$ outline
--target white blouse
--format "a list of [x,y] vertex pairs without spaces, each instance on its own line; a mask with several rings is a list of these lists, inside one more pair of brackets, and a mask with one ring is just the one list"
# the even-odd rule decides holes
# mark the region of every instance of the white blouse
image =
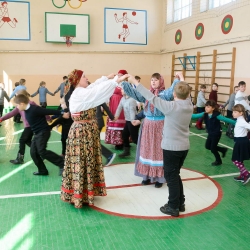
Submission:
[[85,88],[81,87],[77,87],[73,92],[71,95],[69,102],[69,108],[71,113],[75,113],[87,110],[98,106],[102,104],[108,100],[112,95],[113,94],[115,89],[118,84],[116,81],[117,80],[117,76],[113,79],[109,80],[106,76],[102,76],[101,78],[96,80],[96,81]]
[[243,116],[241,116],[237,118],[236,124],[234,130],[234,137],[246,137],[248,132],[247,130],[250,130],[250,124],[247,122],[246,121]]

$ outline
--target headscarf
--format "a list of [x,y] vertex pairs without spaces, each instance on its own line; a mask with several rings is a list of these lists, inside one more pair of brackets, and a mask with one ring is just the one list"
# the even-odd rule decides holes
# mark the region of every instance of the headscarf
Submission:
[[[158,96],[159,92],[162,92],[160,91],[165,90],[164,79],[160,74],[160,80],[159,78],[160,82],[159,87],[156,89],[154,89],[151,85],[150,89],[150,93],[151,92],[156,96]],[[150,111],[153,112],[154,112],[154,105],[152,104],[150,104]],[[145,110],[148,110],[148,106],[149,102],[147,100],[145,103]]]
[[119,70],[118,73],[119,74],[121,74],[124,75],[129,73],[127,71],[122,69],[123,70]]

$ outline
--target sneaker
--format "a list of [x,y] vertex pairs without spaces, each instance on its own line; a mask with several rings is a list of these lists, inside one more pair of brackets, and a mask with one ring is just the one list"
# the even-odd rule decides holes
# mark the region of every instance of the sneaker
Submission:
[[141,184],[144,185],[149,185],[150,183],[150,179],[146,180],[143,180]]
[[111,164],[115,158],[116,157],[116,153],[111,154],[108,158],[107,161],[107,162],[105,166],[107,166],[111,165]]
[[250,180],[250,174],[247,174],[249,175],[244,177],[243,185],[246,185]]
[[216,161],[210,164],[213,166],[217,166],[222,165],[222,162],[221,162]]
[[234,177],[234,180],[240,182],[244,182],[244,176],[243,178],[240,174],[238,177]]
[[170,205],[166,204],[160,208],[160,211],[165,214],[172,215],[170,216],[178,217],[179,215],[179,209],[174,209],[168,206]]

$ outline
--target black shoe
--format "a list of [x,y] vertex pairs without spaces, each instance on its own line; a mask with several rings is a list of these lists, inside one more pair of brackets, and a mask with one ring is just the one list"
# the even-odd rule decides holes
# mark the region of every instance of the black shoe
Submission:
[[213,166],[217,166],[222,165],[222,162],[221,162],[216,161],[210,164]]
[[23,121],[16,121],[16,123],[23,123]]
[[[179,206],[179,212],[185,212],[185,204],[183,204]],[[169,204],[165,204],[164,207],[167,207],[168,205]]]
[[224,148],[224,149],[222,153],[222,158],[224,158],[225,157],[228,150],[228,148]]
[[144,180],[140,183],[143,185],[149,185],[150,183],[150,179],[146,180]]
[[155,184],[155,188],[161,188],[163,184],[163,183],[156,182]]
[[15,160],[11,160],[9,161],[13,164],[24,164],[24,160],[22,159],[24,159],[24,155],[22,155],[19,153],[18,152],[17,158]]
[[160,211],[165,214],[172,215],[170,216],[178,217],[179,215],[179,211],[178,207],[177,209],[174,209],[168,206],[170,205],[166,204],[160,208]]
[[48,171],[46,172],[33,172],[33,175],[45,175],[43,176],[49,175]]

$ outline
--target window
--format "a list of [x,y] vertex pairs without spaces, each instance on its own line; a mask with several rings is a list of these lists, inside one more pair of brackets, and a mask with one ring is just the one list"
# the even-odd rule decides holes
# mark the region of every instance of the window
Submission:
[[209,10],[207,9],[212,9],[229,3],[237,0],[200,0],[200,12],[203,12]]
[[192,14],[192,0],[167,0],[167,24],[178,21],[191,16]]

